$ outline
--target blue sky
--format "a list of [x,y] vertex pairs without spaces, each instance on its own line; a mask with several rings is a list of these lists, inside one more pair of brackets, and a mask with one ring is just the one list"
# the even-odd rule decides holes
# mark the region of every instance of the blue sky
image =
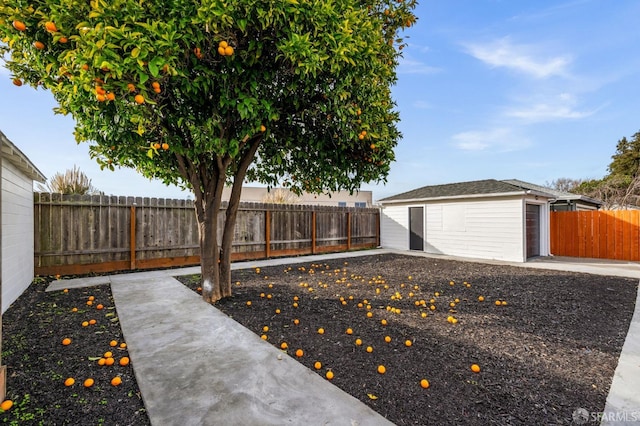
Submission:
[[[519,179],[542,185],[560,177],[579,178],[599,178],[605,175],[618,139],[640,131],[640,2],[636,0],[515,1],[511,0],[423,0],[417,8],[418,23],[405,33],[408,43],[398,73],[399,81],[392,91],[402,119],[399,125],[403,135],[386,185],[365,185],[363,189],[372,190],[375,200],[421,186],[481,179]],[[103,171],[88,157],[88,145],[75,143],[71,118],[53,115],[54,102],[49,92],[13,86],[6,69],[0,67],[0,130],[22,150],[47,177],[77,165],[93,180],[94,186],[108,194],[186,198],[187,193],[141,177],[131,170]]]

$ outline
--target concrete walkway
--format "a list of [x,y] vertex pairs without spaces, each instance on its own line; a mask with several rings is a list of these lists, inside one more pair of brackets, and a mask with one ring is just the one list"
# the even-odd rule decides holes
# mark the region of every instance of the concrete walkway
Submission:
[[[300,425],[386,425],[391,423],[358,400],[349,395],[226,316],[176,280],[174,276],[200,273],[200,267],[187,268],[55,281],[49,286],[48,291],[110,283],[124,336],[147,411],[153,425]],[[570,258],[540,258],[525,264],[465,259],[379,249],[366,251],[233,263],[232,269],[325,261],[332,259],[388,253],[398,253],[485,263],[588,273],[640,279],[640,263],[599,261]],[[640,381],[640,291],[635,311],[607,399],[602,425],[617,425],[636,417],[640,421],[640,393],[637,386]]]

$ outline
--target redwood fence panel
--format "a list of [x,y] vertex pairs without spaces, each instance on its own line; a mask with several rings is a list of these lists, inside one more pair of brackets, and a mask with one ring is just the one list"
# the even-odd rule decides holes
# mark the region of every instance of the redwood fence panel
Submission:
[[[39,275],[67,275],[179,266],[196,265],[200,263],[199,234],[192,200],[181,200],[133,197],[70,195],[34,193],[34,252],[35,272]],[[370,248],[379,246],[379,210],[375,208],[353,208],[299,205],[282,205],[254,203],[242,203],[238,212],[234,233],[232,260],[243,260]],[[220,239],[223,229],[225,206],[223,206],[218,224]]]
[[616,210],[614,211],[585,211],[563,212],[551,212],[550,223],[551,245],[551,254],[559,256],[564,256],[633,261],[640,261],[640,210]]

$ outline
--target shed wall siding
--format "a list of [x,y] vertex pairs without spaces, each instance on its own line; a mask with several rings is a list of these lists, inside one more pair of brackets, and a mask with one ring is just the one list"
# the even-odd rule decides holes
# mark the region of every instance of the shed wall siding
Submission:
[[[427,204],[427,218],[426,231],[427,237],[426,252],[430,253],[475,258],[495,259],[513,261],[523,261],[522,254],[523,247],[522,234],[522,201],[518,199],[507,199],[497,200],[493,199],[489,201],[467,201],[431,204]],[[455,216],[455,222],[451,222],[451,216]]]
[[404,250],[408,250],[409,246],[409,240],[408,236],[409,228],[408,219],[409,221],[408,206],[392,206],[381,209],[381,220],[380,224],[381,232],[381,246],[385,248]]
[[[494,198],[487,200],[467,200],[424,203],[426,220],[425,233],[425,252],[462,257],[523,262],[524,245],[523,234],[523,202],[521,197],[515,198]],[[381,245],[386,248],[408,250],[408,205],[388,206],[382,209],[381,222]]]
[[34,261],[33,254],[34,247],[33,198],[32,180],[28,178],[8,161],[3,161],[1,189],[2,189],[2,290],[2,313],[21,295],[33,280]]

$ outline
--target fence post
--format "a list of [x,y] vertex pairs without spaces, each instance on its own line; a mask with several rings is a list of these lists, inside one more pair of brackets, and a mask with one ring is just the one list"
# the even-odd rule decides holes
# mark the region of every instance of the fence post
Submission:
[[376,217],[376,247],[380,247],[381,231],[380,230],[380,210],[379,208],[375,215]]
[[136,203],[133,203],[130,207],[130,269],[135,271],[136,267]]
[[316,211],[314,210],[312,211],[311,224],[311,228],[312,226],[311,233],[312,244],[311,247],[311,253],[314,254],[316,253]]
[[265,256],[266,258],[270,258],[271,254],[271,244],[270,240],[271,228],[270,226],[271,222],[271,214],[270,210],[265,210]]
[[351,212],[347,212],[347,250],[350,250],[351,248]]

